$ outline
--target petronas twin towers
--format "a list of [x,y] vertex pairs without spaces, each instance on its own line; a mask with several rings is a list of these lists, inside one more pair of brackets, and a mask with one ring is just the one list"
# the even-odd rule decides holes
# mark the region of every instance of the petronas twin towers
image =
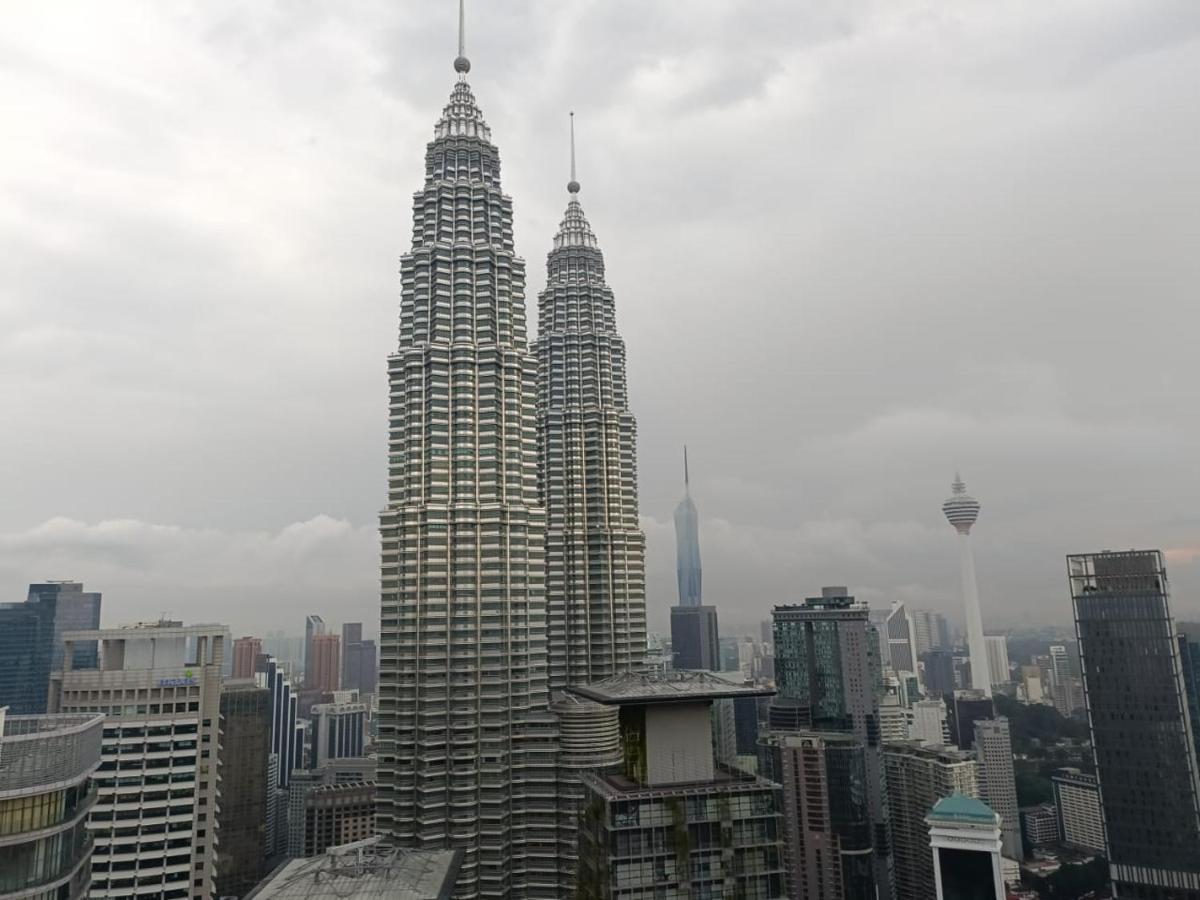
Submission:
[[568,208],[549,255],[547,287],[539,297],[539,337],[531,353],[526,331],[524,262],[514,251],[512,201],[501,189],[499,155],[467,81],[460,8],[459,78],[427,149],[424,187],[414,197],[412,249],[401,260],[402,291],[398,351],[390,357],[389,495],[381,520],[382,552],[378,830],[402,846],[464,850],[458,897],[568,897],[573,877],[578,771],[616,764],[619,753],[616,712],[557,693],[563,688],[641,667],[645,646],[644,537],[638,527],[636,425],[627,402],[624,343],[616,330],[613,294],[605,282],[604,259],[578,200],[573,156]]

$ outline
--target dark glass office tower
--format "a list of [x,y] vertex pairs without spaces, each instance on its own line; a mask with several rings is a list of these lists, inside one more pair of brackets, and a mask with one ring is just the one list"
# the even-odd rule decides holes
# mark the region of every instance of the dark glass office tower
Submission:
[[1078,640],[1114,888],[1120,900],[1197,900],[1200,896],[1200,789],[1177,634],[1170,612],[1168,583],[1160,551],[1125,551],[1069,556],[1068,565]]
[[[51,659],[51,672],[63,669],[63,633],[68,631],[99,630],[102,598],[101,592],[84,592],[82,583],[66,581],[30,584],[28,592],[28,603],[54,603],[54,642]],[[93,642],[78,642],[75,646],[74,666],[81,668],[94,667],[97,663],[97,645]]]
[[268,851],[265,826],[269,802],[268,771],[271,748],[271,691],[250,680],[231,680],[224,683],[220,697],[221,739],[219,750],[221,786],[221,801],[216,820],[220,862],[217,870],[216,893],[218,897],[239,897],[247,895],[262,878]]
[[671,607],[671,631],[673,668],[684,670],[720,671],[721,660],[716,607],[709,606]]
[[772,708],[772,729],[777,729],[786,722],[794,729],[840,732],[854,735],[862,742],[868,810],[871,818],[874,851],[873,866],[880,898],[892,897],[892,870],[887,803],[883,783],[878,697],[879,670],[878,641],[868,621],[869,610],[866,604],[857,602],[844,587],[826,587],[819,598],[808,598],[803,605],[781,606],[774,609],[774,635],[777,694]]

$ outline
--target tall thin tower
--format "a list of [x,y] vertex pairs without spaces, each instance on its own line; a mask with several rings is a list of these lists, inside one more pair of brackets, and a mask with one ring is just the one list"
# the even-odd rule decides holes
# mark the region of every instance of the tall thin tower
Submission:
[[412,249],[401,258],[402,289],[398,349],[390,358],[389,501],[381,516],[382,547],[378,830],[403,847],[464,849],[457,897],[540,897],[533,884],[554,884],[554,774],[555,730],[548,708],[544,545],[545,515],[538,498],[536,362],[527,345],[523,261],[514,253],[512,201],[501,189],[499,155],[467,79],[461,0],[457,81],[427,149],[424,186],[414,196]]
[[978,501],[966,493],[966,485],[957,472],[952,487],[952,496],[943,503],[943,511],[947,519],[959,534],[962,584],[971,668],[972,688],[983,691],[986,696],[991,697],[991,686],[986,645],[984,637],[973,555],[970,542],[970,530],[977,520],[981,507]]
[[646,645],[644,538],[638,519],[636,421],[628,406],[624,341],[617,330],[613,290],[605,282],[605,260],[580,204],[575,158],[574,112],[571,116],[571,171],[566,212],[547,259],[547,286],[539,296],[538,377],[539,475],[547,516],[546,539],[550,690],[600,680],[641,666]]
[[685,445],[684,450],[684,472],[685,496],[675,509],[674,520],[677,542],[677,570],[679,605],[685,607],[697,607],[702,605],[702,574],[698,527],[698,512],[690,494],[690,480],[687,449]]

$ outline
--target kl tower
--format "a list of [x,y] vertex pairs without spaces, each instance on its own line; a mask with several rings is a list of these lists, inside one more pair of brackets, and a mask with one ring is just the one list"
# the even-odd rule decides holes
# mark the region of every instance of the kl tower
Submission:
[[957,472],[952,487],[952,496],[944,502],[942,509],[947,519],[959,534],[962,585],[968,640],[972,687],[990,697],[992,692],[973,557],[970,541],[970,530],[977,520],[981,507],[978,501],[966,493],[966,485]]

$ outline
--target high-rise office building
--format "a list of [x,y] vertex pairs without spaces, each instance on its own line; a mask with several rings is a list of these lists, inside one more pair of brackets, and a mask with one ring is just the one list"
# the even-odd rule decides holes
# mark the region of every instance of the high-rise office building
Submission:
[[514,252],[512,200],[502,191],[498,150],[470,87],[460,26],[460,52],[454,67],[459,76],[426,151],[425,182],[414,198],[412,249],[401,257],[400,327],[396,352],[389,357],[390,411],[388,500],[380,521],[382,548],[377,822],[381,834],[403,847],[464,849],[458,897],[557,896],[556,727],[549,710],[545,591],[545,513],[538,494],[537,363],[527,340],[524,261]]
[[320,634],[314,636],[309,646],[310,651],[306,676],[306,685],[309,690],[316,691],[324,694],[339,690],[341,686],[341,640],[337,634]]
[[926,818],[933,858],[936,891],[935,900],[1004,900],[1007,896],[1001,870],[1001,851],[1000,816],[978,799],[956,794],[938,801]]
[[914,624],[907,607],[902,601],[894,601],[886,620],[886,636],[889,647],[888,653],[892,670],[898,674],[917,672],[917,650]]
[[1003,635],[985,635],[985,643],[987,655],[989,679],[993,685],[1003,685],[1011,682],[1010,665],[1007,644],[1007,637]]
[[85,821],[97,797],[91,780],[100,764],[103,717],[97,714],[20,716],[7,714],[0,706],[0,897],[34,900],[78,900],[88,896],[91,877],[92,842]]
[[846,587],[826,587],[819,598],[808,598],[803,605],[778,606],[774,610],[777,695],[772,705],[772,729],[833,731],[853,734],[863,743],[868,808],[871,819],[876,882],[883,897],[891,894],[891,862],[888,821],[888,806],[882,773],[877,645],[868,622],[869,608],[848,595]]
[[1108,857],[1098,779],[1073,768],[1065,768],[1054,774],[1051,779],[1056,812],[1059,838],[1065,845],[1093,852]]
[[952,650],[952,645],[948,623],[943,614],[930,610],[915,609],[910,611],[915,632],[916,651],[918,658],[932,650]]
[[1073,674],[1070,655],[1065,645],[1058,644],[1049,646],[1051,681],[1051,691],[1055,692],[1060,682],[1068,678]]
[[684,452],[684,471],[685,495],[675,510],[674,521],[677,545],[677,574],[679,606],[693,607],[702,605],[702,571],[698,527],[698,512],[690,493],[690,476],[686,446]]
[[923,653],[920,659],[923,670],[923,678],[926,696],[930,698],[943,698],[952,694],[956,687],[954,657],[952,653],[946,650],[933,650]]
[[256,671],[258,658],[263,652],[263,646],[260,638],[249,636],[245,636],[233,640],[233,655],[232,678],[237,679],[253,679]]
[[304,645],[304,665],[305,687],[311,687],[311,681],[313,644],[315,638],[326,634],[326,626],[322,617],[316,614],[312,614],[306,617]]
[[364,757],[366,751],[365,744],[366,722],[368,706],[361,702],[337,702],[313,705],[310,713],[311,731],[311,749],[308,761],[308,768],[320,768],[335,760]]
[[943,503],[943,511],[947,519],[959,534],[961,574],[971,665],[972,680],[971,687],[990,697],[991,687],[980,605],[973,556],[970,541],[970,530],[977,520],[981,507],[977,500],[966,493],[966,485],[957,474],[952,486],[952,496]]
[[671,608],[671,646],[673,657],[673,668],[683,670],[721,671],[721,652],[716,608],[712,606],[677,606]]
[[344,623],[342,631],[342,669],[341,686],[343,690],[357,690],[361,698],[377,692],[378,666],[377,646],[374,640],[362,638],[362,623]]
[[1011,735],[1008,719],[1003,717],[975,721],[974,726],[978,771],[979,796],[1000,818],[1004,857],[1018,861],[1024,858],[1017,797]]
[[546,509],[546,604],[551,691],[640,668],[646,652],[644,536],[639,526],[636,446],[637,424],[628,404],[624,341],[617,329],[614,295],[605,278],[605,259],[579,200],[580,187],[575,168],[574,119],[571,115],[571,168],[567,208],[547,260],[547,282],[538,299],[539,327],[535,349],[538,365],[539,486]]
[[779,787],[771,782],[718,764],[713,759],[710,704],[717,699],[770,695],[770,689],[727,682],[710,673],[680,672],[658,679],[632,673],[570,690],[588,701],[618,708],[625,763],[620,773],[585,773],[582,778],[586,793],[579,839],[579,895],[602,900],[637,896],[785,898],[786,894]]
[[1020,810],[1022,835],[1031,848],[1043,848],[1060,842],[1057,810],[1054,804],[1048,803]]
[[1067,558],[1078,640],[1114,890],[1120,898],[1200,898],[1200,785],[1175,626],[1171,616],[1168,585],[1162,554],[1157,551],[1130,551],[1075,555]]
[[975,725],[977,721],[991,719],[994,715],[994,706],[991,697],[978,690],[958,690],[946,699],[950,737],[956,747],[962,750],[972,750],[975,746]]
[[874,848],[866,791],[865,744],[854,735],[843,733],[802,732],[793,734],[772,734],[765,739],[763,752],[769,761],[768,775],[783,786],[783,810],[790,897],[836,897],[845,900],[875,900]]
[[[64,634],[64,669],[53,676],[51,697],[56,713],[107,713],[103,735],[103,761],[97,774],[98,798],[88,823],[94,837],[92,898],[125,898],[152,893],[159,897],[207,900],[215,895],[217,814],[219,806],[220,695],[228,632],[221,626],[183,626],[177,622]],[[100,642],[96,669],[74,669],[74,643]]]
[[929,900],[936,895],[936,879],[926,818],[939,800],[956,793],[977,798],[977,763],[972,753],[945,747],[925,747],[915,742],[886,745],[883,754],[890,806],[893,845],[896,900]]
[[243,897],[262,879],[269,850],[266,843],[266,828],[268,800],[268,773],[271,744],[271,696],[269,691],[252,680],[236,679],[224,682],[220,698],[221,738],[219,753],[220,803],[216,816],[218,856],[217,863],[216,897]]
[[[0,706],[7,706],[11,715],[37,715],[46,713],[50,673],[62,668],[64,648],[63,635],[68,630],[99,628],[101,595],[95,592],[84,592],[80,583],[65,581],[31,584],[24,603],[0,603]],[[81,644],[76,649],[80,665],[94,665],[96,649],[94,644]]]
[[317,776],[316,783],[309,784],[305,778],[297,777],[290,785],[288,857],[310,857],[324,854],[328,848],[362,841],[374,836],[374,823],[376,788],[374,783],[361,781],[339,783]]
[[920,700],[912,706],[910,712],[909,739],[928,745],[946,745],[951,743],[946,704],[940,699]]

